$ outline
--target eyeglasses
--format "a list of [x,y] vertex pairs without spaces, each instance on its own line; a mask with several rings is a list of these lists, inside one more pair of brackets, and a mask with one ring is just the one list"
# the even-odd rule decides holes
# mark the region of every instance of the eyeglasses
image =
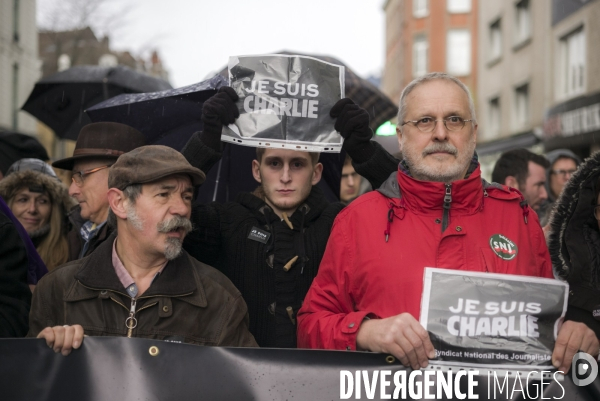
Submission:
[[551,173],[557,175],[559,175],[565,177],[568,175],[570,176],[574,174],[577,171],[574,169],[570,169],[572,170],[551,170]]
[[596,220],[600,221],[600,205],[598,205],[594,207],[594,215],[596,219]]
[[462,130],[467,122],[471,122],[474,120],[470,119],[466,120],[458,116],[451,116],[440,120],[435,120],[430,117],[424,117],[418,120],[411,121],[411,120],[403,122],[402,126],[406,124],[411,123],[418,128],[421,132],[428,133],[433,132],[435,128],[438,121],[443,121],[444,125],[448,131],[458,131]]
[[101,166],[96,168],[75,172],[73,173],[72,178],[72,182],[74,182],[78,187],[82,187],[84,182],[85,177],[91,174],[104,169],[111,167],[111,165],[104,165],[106,166]]

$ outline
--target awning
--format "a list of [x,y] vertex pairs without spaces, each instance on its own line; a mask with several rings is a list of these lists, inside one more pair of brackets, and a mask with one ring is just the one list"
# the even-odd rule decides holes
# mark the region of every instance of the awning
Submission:
[[482,143],[477,145],[476,150],[479,156],[483,156],[492,154],[501,153],[512,149],[521,148],[528,148],[541,142],[541,139],[535,135],[533,131],[529,131],[527,132],[518,134],[508,137],[501,138],[493,141]]

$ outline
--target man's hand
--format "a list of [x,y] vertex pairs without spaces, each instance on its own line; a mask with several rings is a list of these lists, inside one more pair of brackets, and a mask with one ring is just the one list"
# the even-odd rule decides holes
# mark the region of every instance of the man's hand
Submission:
[[336,120],[334,127],[341,135],[345,140],[343,146],[353,160],[360,162],[364,162],[370,158],[374,152],[374,148],[369,144],[374,132],[369,127],[370,116],[367,111],[361,108],[348,98],[343,98],[336,103],[332,108],[329,115]]
[[567,374],[571,366],[573,356],[579,351],[585,352],[595,357],[598,357],[599,347],[599,342],[593,330],[592,330],[583,323],[571,321],[565,321],[562,325],[559,331],[552,356],[552,364],[559,370]]
[[204,144],[214,149],[220,148],[220,139],[223,125],[233,124],[240,114],[235,102],[240,98],[232,87],[221,87],[218,92],[204,103],[202,113],[202,120],[204,126],[201,139]]
[[84,335],[84,331],[82,325],[76,325],[70,326],[66,325],[62,326],[47,327],[38,334],[37,338],[44,338],[48,346],[53,349],[56,353],[60,352],[65,356],[69,354],[74,349],[78,349],[82,343]]
[[428,333],[414,317],[408,313],[401,314],[384,319],[375,319],[367,320],[362,323],[357,335],[357,349],[369,350],[374,352],[378,352],[391,354],[400,360],[403,365],[410,366],[414,369],[424,368],[428,366],[428,360],[435,358],[435,351],[433,345],[430,340]]

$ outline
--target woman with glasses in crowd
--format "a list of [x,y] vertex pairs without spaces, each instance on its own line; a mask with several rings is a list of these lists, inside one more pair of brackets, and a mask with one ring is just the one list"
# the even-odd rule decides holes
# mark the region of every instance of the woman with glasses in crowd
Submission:
[[67,213],[76,203],[68,194],[68,188],[60,181],[51,167],[40,159],[21,159],[13,164],[8,170],[6,176],[0,182],[0,194],[4,199],[31,239],[45,265],[50,270],[66,262],[68,257],[67,233],[69,228]]
[[548,244],[556,276],[568,281],[570,287],[569,300],[569,307],[567,319],[584,322],[596,332],[596,336],[600,338],[600,152],[597,152],[583,162],[583,163],[567,182],[554,206],[550,219],[550,229]]

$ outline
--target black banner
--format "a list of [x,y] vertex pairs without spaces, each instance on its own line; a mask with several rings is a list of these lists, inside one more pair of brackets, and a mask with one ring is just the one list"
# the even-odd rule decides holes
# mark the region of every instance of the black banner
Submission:
[[[552,279],[502,274],[466,272],[444,269],[426,268],[421,317],[421,323],[429,332],[438,360],[457,365],[481,364],[493,367],[511,368],[519,366],[530,366],[548,369],[551,365],[551,357],[560,321],[566,311],[568,292],[568,284]],[[518,252],[516,245],[501,235],[495,235],[490,240],[490,246],[502,259],[511,260]]]
[[222,141],[248,146],[322,152],[340,152],[343,139],[334,129],[334,119],[330,117],[329,113],[334,104],[344,96],[344,67],[306,56],[269,55],[231,57],[229,61],[230,86],[235,89],[240,98],[237,103],[240,115],[235,123],[223,128]]
[[[436,368],[417,371],[406,369],[391,357],[382,354],[339,351],[233,348],[206,347],[149,340],[112,337],[86,337],[80,349],[65,357],[55,353],[41,339],[12,339],[0,340],[0,394],[2,400],[178,400],[299,400],[384,399],[388,395],[393,399],[419,400],[424,399],[472,399],[489,400],[556,399],[588,401],[600,399],[600,385],[598,381],[583,387],[575,386],[568,375],[564,377],[550,373],[537,377],[526,371],[503,372],[453,368],[452,373]],[[440,387],[440,379],[450,383],[450,389]],[[433,394],[433,398],[426,397],[426,393]]]

